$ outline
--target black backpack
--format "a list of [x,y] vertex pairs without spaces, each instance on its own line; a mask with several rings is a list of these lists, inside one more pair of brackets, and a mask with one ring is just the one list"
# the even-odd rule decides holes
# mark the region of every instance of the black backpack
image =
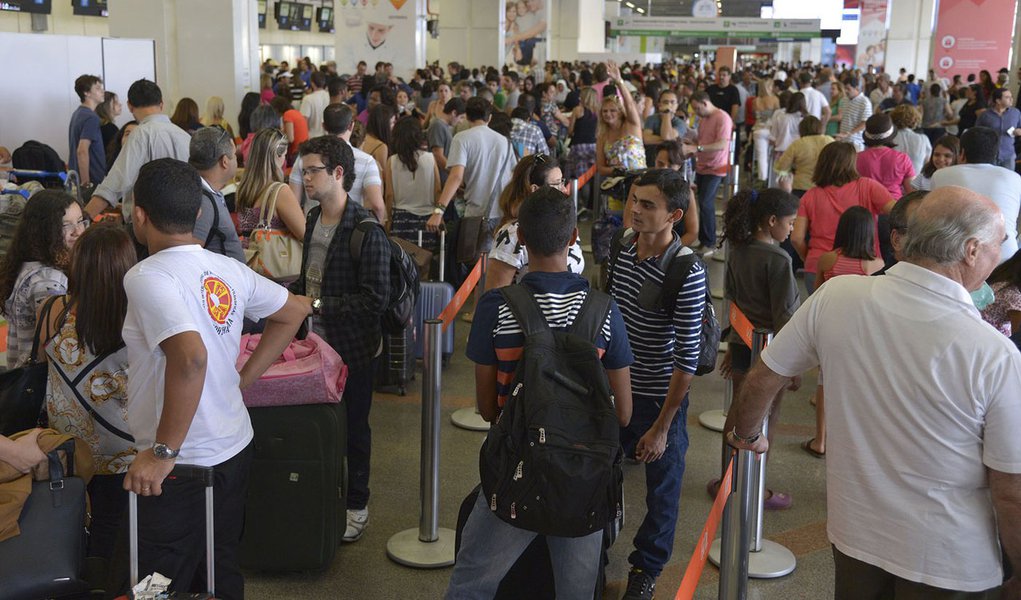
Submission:
[[[413,320],[417,298],[420,292],[420,283],[418,267],[414,261],[398,243],[388,237],[391,251],[389,303],[382,316],[381,323],[384,334],[401,334]],[[382,225],[373,217],[358,222],[351,236],[350,245],[350,252],[356,263],[360,260],[362,246],[366,233],[376,227],[382,229]]]
[[499,421],[491,427],[480,454],[480,469],[483,493],[491,510],[501,519],[516,527],[546,535],[577,538],[604,529],[621,511],[618,482],[619,426],[607,377],[594,342],[606,320],[610,305],[609,295],[590,289],[573,324],[565,331],[551,330],[531,291],[519,283],[500,290],[525,336],[524,349],[513,380],[511,391]]
[[35,140],[29,140],[12,153],[12,167],[17,170],[31,170],[53,172],[62,172],[66,171],[66,165],[53,148]]
[[[663,283],[658,292],[647,298],[640,297],[639,302],[644,309],[664,311],[671,318],[674,313],[677,296],[695,264],[700,264],[706,274],[706,286],[700,335],[700,350],[695,375],[703,375],[713,372],[716,367],[721,336],[721,331],[709,291],[708,269],[700,257],[693,253],[681,254],[684,248],[675,234],[674,242],[667,248],[661,260],[665,275]],[[618,259],[624,245],[631,243],[636,235],[633,229],[621,229],[614,237],[611,243],[606,290],[610,289]]]

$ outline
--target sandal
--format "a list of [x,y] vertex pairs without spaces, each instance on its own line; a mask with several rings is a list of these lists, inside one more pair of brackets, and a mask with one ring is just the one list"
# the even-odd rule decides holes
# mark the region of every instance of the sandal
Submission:
[[770,495],[763,503],[763,508],[766,510],[784,510],[789,508],[792,504],[792,499],[790,495],[778,492],[774,492],[771,490],[767,490]]
[[813,448],[812,445],[815,441],[815,437],[810,439],[802,442],[800,446],[805,452],[818,459],[822,459],[825,458],[825,451],[821,452]]

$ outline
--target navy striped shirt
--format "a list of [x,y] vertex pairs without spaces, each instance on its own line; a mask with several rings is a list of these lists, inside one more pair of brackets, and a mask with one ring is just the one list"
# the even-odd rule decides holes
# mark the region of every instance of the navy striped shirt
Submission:
[[634,242],[622,248],[612,279],[610,291],[622,314],[635,358],[631,368],[632,395],[650,397],[660,400],[666,396],[674,368],[690,374],[695,372],[700,351],[700,335],[707,283],[705,269],[699,261],[694,264],[679,292],[672,320],[664,311],[649,311],[638,305],[638,298],[643,282],[648,279],[662,286],[665,274],[659,265],[659,257],[650,257],[637,263],[636,246]]

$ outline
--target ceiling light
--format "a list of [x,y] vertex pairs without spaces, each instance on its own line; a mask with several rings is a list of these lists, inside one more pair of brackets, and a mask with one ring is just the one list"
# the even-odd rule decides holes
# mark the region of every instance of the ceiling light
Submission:
[[638,7],[635,9],[638,13],[643,14],[645,13],[645,9],[641,8],[642,7]]
[[636,8],[634,4],[632,2],[628,1],[624,3],[626,4],[625,5],[632,9]]

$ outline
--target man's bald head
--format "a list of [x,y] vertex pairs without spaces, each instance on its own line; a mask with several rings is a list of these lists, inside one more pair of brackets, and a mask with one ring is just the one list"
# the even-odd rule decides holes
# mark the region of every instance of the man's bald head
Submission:
[[943,266],[964,261],[969,252],[969,245],[973,242],[994,246],[998,250],[1004,236],[1004,220],[999,208],[988,198],[965,188],[954,186],[948,186],[932,191],[924,198],[908,220],[908,230],[903,246],[903,254],[906,260],[918,262],[934,262]]

